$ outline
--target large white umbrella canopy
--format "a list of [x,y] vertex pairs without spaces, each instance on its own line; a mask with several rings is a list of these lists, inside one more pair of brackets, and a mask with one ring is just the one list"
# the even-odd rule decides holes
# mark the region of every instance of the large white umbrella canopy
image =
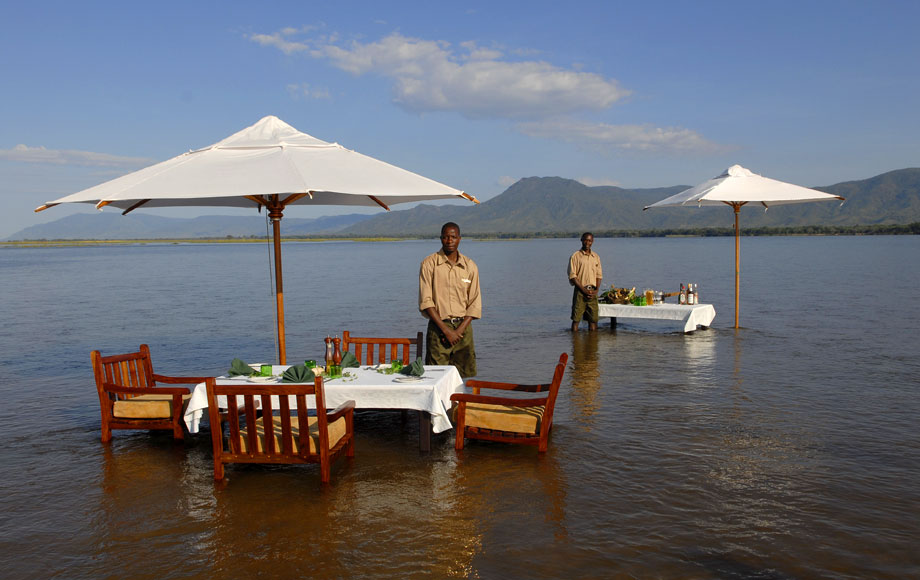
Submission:
[[266,208],[273,224],[279,359],[285,364],[285,356],[280,221],[287,205],[326,205],[379,206],[388,210],[391,204],[460,197],[478,203],[473,196],[430,179],[301,132],[274,116],[267,116],[251,126],[211,146],[191,151],[168,160],[45,204],[35,210],[39,211],[64,203],[93,203],[99,208],[113,206],[128,212],[140,207],[149,208],[185,206],[206,206]]
[[336,143],[326,142],[301,132],[274,116],[267,116],[251,126],[211,146],[188,152],[168,160],[45,204],[39,210],[62,203],[100,203],[124,209],[139,205],[149,208],[187,206],[257,207],[268,204],[254,198],[274,194],[285,196],[298,195],[284,204],[379,206],[416,201],[460,197],[473,200],[468,194],[430,179],[348,149]]
[[739,328],[740,298],[740,239],[739,218],[740,208],[750,203],[757,203],[766,208],[776,205],[835,200],[844,201],[843,197],[788,183],[761,176],[739,165],[733,165],[720,175],[644,208],[646,210],[651,208],[681,206],[716,206],[727,205],[733,207],[735,219],[735,328]]

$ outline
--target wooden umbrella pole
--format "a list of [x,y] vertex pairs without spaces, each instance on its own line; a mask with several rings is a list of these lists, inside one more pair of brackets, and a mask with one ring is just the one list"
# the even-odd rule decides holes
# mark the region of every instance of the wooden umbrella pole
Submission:
[[740,293],[740,240],[739,217],[741,204],[733,203],[735,221],[734,225],[735,231],[735,323],[734,328],[739,329]]
[[270,207],[268,215],[272,222],[273,236],[275,278],[276,286],[277,330],[278,337],[279,364],[286,365],[285,327],[284,322],[283,289],[283,284],[281,250],[281,237],[280,224],[283,214],[283,206],[279,204]]

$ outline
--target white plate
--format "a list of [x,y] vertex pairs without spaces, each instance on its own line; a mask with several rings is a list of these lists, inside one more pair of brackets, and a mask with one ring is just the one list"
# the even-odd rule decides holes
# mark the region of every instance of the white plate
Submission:
[[249,378],[250,382],[263,383],[273,383],[278,381],[278,377],[270,376],[251,376]]
[[406,383],[417,382],[423,380],[424,377],[408,376],[401,376],[393,379],[393,382]]

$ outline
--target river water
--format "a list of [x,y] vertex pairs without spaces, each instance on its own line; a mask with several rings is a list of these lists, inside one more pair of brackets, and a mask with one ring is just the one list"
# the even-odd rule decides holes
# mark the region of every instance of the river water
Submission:
[[[230,467],[227,484],[214,484],[208,429],[175,444],[168,433],[117,431],[110,446],[99,443],[99,410],[89,360],[89,351],[126,352],[149,343],[157,373],[222,374],[232,358],[271,360],[276,347],[267,248],[262,245],[156,245],[0,250],[0,420],[5,435],[0,450],[0,563],[5,578],[417,577],[514,578],[903,578],[920,576],[920,389],[917,330],[920,326],[920,237],[748,237],[742,241],[741,330],[733,329],[734,249],[731,238],[598,239],[594,245],[605,267],[605,284],[675,291],[680,282],[698,282],[702,299],[717,309],[713,327],[686,336],[632,323],[573,335],[567,329],[571,290],[565,278],[566,259],[580,244],[575,240],[463,241],[460,248],[481,267],[484,313],[475,328],[481,379],[546,382],[561,351],[571,356],[562,385],[549,452],[540,458],[532,448],[472,442],[460,458],[453,451],[453,431],[434,436],[430,455],[417,452],[417,423],[396,413],[362,413],[356,420],[356,458],[334,467],[332,485],[322,487],[316,466]],[[286,243],[284,250],[288,359],[320,358],[325,334],[347,330],[366,335],[410,336],[425,326],[416,309],[418,263],[438,241]]]

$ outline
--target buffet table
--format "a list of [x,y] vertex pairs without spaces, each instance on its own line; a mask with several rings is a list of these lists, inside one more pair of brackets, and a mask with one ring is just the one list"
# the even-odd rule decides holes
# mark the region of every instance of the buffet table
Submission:
[[[372,367],[366,366],[345,369],[347,376],[323,381],[326,405],[331,409],[348,400],[354,400],[358,409],[403,409],[419,411],[420,430],[419,435],[420,451],[430,450],[430,432],[439,433],[452,428],[449,415],[451,407],[450,395],[462,389],[463,382],[455,366],[438,366],[426,365],[424,376],[419,379],[412,379],[399,374],[382,374]],[[205,383],[199,383],[194,389],[185,410],[184,419],[190,433],[198,433],[200,420],[206,412],[208,405]],[[217,377],[217,383],[248,381],[248,377]],[[273,365],[273,373],[280,375],[288,366]],[[260,380],[256,380],[256,384],[265,384]]]
[[684,305],[663,303],[646,306],[637,306],[621,304],[611,304],[599,303],[599,317],[611,317],[611,326],[615,328],[618,318],[675,321],[681,324],[682,331],[686,333],[695,331],[699,326],[705,329],[709,327],[716,314],[713,305],[709,304]]

